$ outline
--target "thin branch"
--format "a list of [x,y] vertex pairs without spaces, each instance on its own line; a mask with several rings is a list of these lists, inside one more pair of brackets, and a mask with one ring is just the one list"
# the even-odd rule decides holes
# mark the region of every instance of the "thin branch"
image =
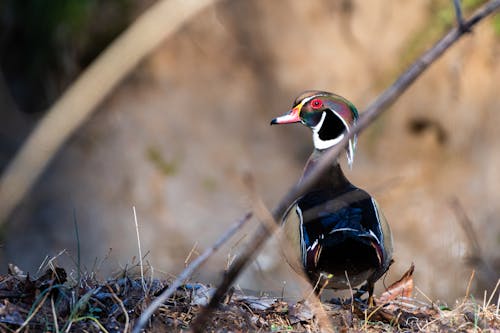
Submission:
[[75,235],[77,244],[77,285],[80,284],[81,280],[81,244],[79,235],[79,231],[78,224],[76,216],[76,209],[73,209],[73,218],[75,231]]
[[64,143],[89,117],[110,93],[138,64],[167,38],[174,34],[183,24],[216,0],[162,0],[157,2],[148,9],[101,54],[78,78],[51,107],[27,139],[17,154],[5,169],[0,179],[0,225],[5,223],[13,210],[27,193],[60,148]]
[[141,278],[141,282],[144,293],[146,293],[147,289],[146,283],[144,277],[144,270],[143,263],[142,250],[141,246],[139,229],[137,215],[135,206],[133,206],[133,213],[136,232],[138,250],[139,258],[140,270]]
[[469,244],[470,252],[470,256],[473,258],[482,258],[482,250],[478,240],[477,234],[473,226],[473,224],[459,200],[455,197],[450,200],[450,206],[454,213],[457,221],[460,225],[463,230],[467,240]]
[[33,310],[28,316],[25,320],[15,331],[15,333],[18,333],[22,331],[29,323],[38,312],[44,304],[47,298],[50,294],[52,291],[52,287],[54,286],[50,286],[49,288],[45,290],[45,296],[44,294],[41,300]]
[[457,21],[457,25],[459,29],[464,31],[465,32],[470,32],[470,29],[465,29],[463,14],[460,2],[460,0],[453,0],[453,4],[454,6],[456,19]]
[[112,288],[108,285],[107,288],[109,291],[113,299],[117,302],[121,309],[124,315],[125,319],[125,324],[123,330],[124,333],[128,333],[129,331],[129,327],[130,319],[127,311],[123,302],[116,294]]
[[450,199],[450,206],[454,213],[457,221],[462,229],[469,245],[468,264],[476,268],[480,274],[479,273],[479,278],[488,285],[492,285],[497,280],[497,274],[490,264],[484,256],[477,234],[472,222],[461,203],[457,198]]
[[213,246],[207,249],[189,265],[182,272],[171,284],[168,289],[161,293],[146,309],[141,315],[137,323],[132,332],[133,333],[139,333],[145,326],[153,314],[183,283],[186,280],[204,263],[226,242],[239,230],[240,230],[247,221],[249,221],[252,216],[252,212],[249,212],[241,219],[229,228],[217,241]]
[[[454,28],[418,59],[387,89],[362,113],[358,121],[351,131],[345,134],[343,140],[337,145],[324,154],[314,169],[298,183],[290,189],[275,208],[272,215],[275,221],[279,221],[293,202],[308,191],[316,180],[322,175],[345,148],[352,137],[362,131],[376,119],[382,112],[386,111],[419,76],[468,30],[480,21],[500,8],[500,0],[491,0],[474,13],[470,19],[463,22],[466,29]],[[203,327],[230,287],[241,272],[258,252],[270,235],[268,228],[262,224],[254,234],[244,251],[234,262],[228,271],[224,273],[223,280],[215,292],[210,302],[198,316],[193,323],[194,327]]]
[[[335,332],[322,305],[319,297],[315,292],[316,287],[313,288],[303,269],[295,272],[299,275],[301,286],[305,289],[303,295],[304,300],[308,301],[311,310],[317,319],[319,330],[322,332]],[[273,233],[284,230],[279,228],[279,224],[274,218],[272,214],[264,203],[261,197],[256,190],[254,180],[252,176],[249,174],[244,178],[244,182],[249,190],[250,197],[250,201],[252,204],[252,209],[257,219]],[[281,249],[285,258],[290,264],[293,267],[302,267],[302,263],[299,258],[299,257],[293,254],[296,252],[288,238],[282,233],[279,238]],[[196,325],[191,326],[192,331],[204,331],[203,327],[196,327]],[[318,293],[320,296],[321,292]]]
[[54,303],[54,298],[55,297],[51,296],[51,307],[53,319],[55,333],[59,333],[58,317],[57,316]]

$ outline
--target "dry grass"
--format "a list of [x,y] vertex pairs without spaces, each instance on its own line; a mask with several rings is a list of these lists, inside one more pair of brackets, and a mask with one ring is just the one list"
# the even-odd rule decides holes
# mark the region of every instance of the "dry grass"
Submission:
[[[0,332],[130,332],[142,312],[168,285],[169,281],[151,280],[144,291],[140,275],[129,270],[121,272],[119,276],[103,282],[83,273],[78,283],[68,281],[66,270],[53,266],[36,280],[13,268],[9,274],[0,276]],[[473,332],[497,332],[500,328],[500,315],[498,307],[498,293],[495,289],[491,294],[485,294],[483,301],[476,301],[471,297],[465,298],[452,309],[429,302],[424,302],[411,298],[399,298],[389,303],[367,308],[363,302],[340,304],[324,302],[323,306],[335,330],[341,332],[411,332],[424,331],[437,332],[450,331]],[[215,313],[205,331],[261,331],[284,332],[318,332],[318,323],[306,302],[267,296],[250,296],[234,291]],[[203,284],[184,284],[157,310],[146,328],[147,332],[181,331],[189,328],[191,322],[208,299],[213,289]]]

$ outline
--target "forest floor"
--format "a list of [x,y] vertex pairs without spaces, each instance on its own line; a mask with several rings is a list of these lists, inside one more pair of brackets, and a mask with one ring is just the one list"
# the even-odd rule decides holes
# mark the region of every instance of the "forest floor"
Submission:
[[[144,281],[130,270],[124,270],[121,275],[103,282],[90,275],[78,276],[79,283],[71,282],[65,270],[59,267],[49,267],[43,275],[33,278],[11,265],[8,274],[0,276],[0,332],[130,332],[141,314],[152,301],[157,296],[168,286],[169,281],[154,280]],[[364,301],[344,302],[323,302],[323,307],[334,331],[347,332],[500,332],[500,315],[496,290],[479,302],[468,296],[452,308],[429,301],[424,303],[408,295],[414,287],[410,270],[402,279],[391,286],[375,300],[375,306],[367,307]],[[309,332],[324,331],[325,323],[319,323],[306,301],[299,301],[266,295],[252,296],[245,295],[241,292],[233,291],[215,313],[204,331],[225,332],[268,331],[273,332]],[[144,332],[171,332],[188,330],[191,322],[205,305],[213,288],[203,284],[195,283],[184,285],[156,311]]]

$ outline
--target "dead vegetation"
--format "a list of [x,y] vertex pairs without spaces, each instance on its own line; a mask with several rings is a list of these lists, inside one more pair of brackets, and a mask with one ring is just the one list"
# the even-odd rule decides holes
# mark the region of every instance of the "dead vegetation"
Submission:
[[[64,269],[50,265],[42,276],[34,278],[11,265],[9,273],[0,277],[0,331],[8,332],[130,332],[142,313],[152,301],[169,286],[170,282],[157,280],[145,281],[131,271],[124,270],[118,277],[100,282],[92,275],[83,275],[77,283],[69,277]],[[438,332],[449,331],[472,332],[495,332],[500,329],[500,319],[497,288],[480,303],[471,297],[466,297],[452,308],[429,301],[424,302],[411,297],[413,288],[412,267],[401,279],[389,287],[376,301],[376,305],[369,308],[361,300],[342,302],[338,300],[324,301],[323,306],[332,327],[338,332],[414,332],[421,331]],[[232,331],[313,332],[321,329],[307,300],[290,299],[265,295],[251,296],[239,291],[232,290],[225,300],[215,312],[204,330],[222,332]],[[190,328],[190,323],[208,301],[215,289],[203,284],[189,283],[181,286],[154,313],[144,331],[149,332],[183,331]]]

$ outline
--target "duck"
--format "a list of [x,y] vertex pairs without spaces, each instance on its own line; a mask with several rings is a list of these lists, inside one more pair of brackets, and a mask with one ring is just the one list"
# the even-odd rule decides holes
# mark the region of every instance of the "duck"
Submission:
[[[311,187],[309,191],[297,199],[282,217],[282,228],[297,260],[287,260],[294,270],[302,270],[309,279],[315,291],[319,294],[324,288],[337,290],[350,289],[362,285],[357,290],[355,298],[368,292],[368,299],[372,302],[375,283],[386,273],[393,261],[393,241],[390,227],[376,200],[366,191],[353,185],[344,174],[337,159],[328,169]],[[305,167],[300,181],[311,172],[318,161],[329,149],[339,144],[352,129],[359,117],[357,109],[350,101],[339,95],[325,91],[311,90],[303,93],[295,99],[289,112],[272,120],[270,125],[301,123],[312,131],[314,149]],[[346,152],[348,166],[352,167],[358,137],[354,136],[348,141]]]

